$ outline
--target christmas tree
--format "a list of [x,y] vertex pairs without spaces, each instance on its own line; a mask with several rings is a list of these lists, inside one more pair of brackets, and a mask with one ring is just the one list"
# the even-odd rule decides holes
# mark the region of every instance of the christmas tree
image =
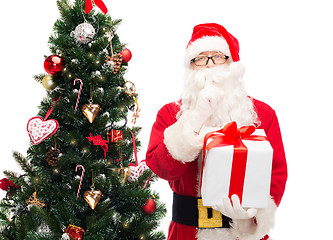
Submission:
[[157,178],[147,167],[144,161],[139,162],[137,158],[137,147],[140,148],[140,141],[136,138],[140,130],[135,123],[140,111],[134,83],[125,80],[123,75],[131,58],[131,52],[121,43],[116,31],[122,21],[111,19],[102,0],[96,1],[94,7],[91,0],[77,0],[72,4],[65,0],[58,0],[57,3],[61,16],[54,25],[54,32],[49,40],[51,54],[45,57],[44,67],[46,72],[33,77],[46,88],[46,95],[39,107],[40,111],[27,122],[27,130],[31,140],[31,144],[25,156],[15,151],[13,155],[22,170],[23,174],[18,174],[12,171],[5,171],[6,178],[0,180],[0,189],[7,191],[6,197],[0,201],[0,239],[14,240],[29,239],[82,239],[87,240],[118,239],[149,239],[156,240],[165,238],[163,233],[156,230],[159,221],[166,213],[165,205],[159,201],[158,193],[151,189],[151,183]]

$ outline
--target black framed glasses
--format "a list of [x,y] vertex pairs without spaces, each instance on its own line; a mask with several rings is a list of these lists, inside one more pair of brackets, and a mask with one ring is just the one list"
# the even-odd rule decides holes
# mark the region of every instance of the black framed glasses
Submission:
[[213,63],[217,65],[226,63],[226,62],[228,59],[230,57],[223,54],[215,54],[217,55],[209,56],[199,55],[199,56],[191,60],[196,66],[203,66],[207,65],[210,59],[211,59]]

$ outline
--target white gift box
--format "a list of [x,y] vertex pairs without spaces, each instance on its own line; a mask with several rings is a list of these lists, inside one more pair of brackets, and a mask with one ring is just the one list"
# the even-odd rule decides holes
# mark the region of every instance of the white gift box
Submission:
[[[267,208],[270,196],[270,188],[272,164],[273,150],[268,140],[263,141],[257,140],[241,140],[247,149],[247,156],[243,190],[242,189],[241,203],[243,207],[254,208]],[[226,146],[218,146],[206,151],[206,156],[204,160],[204,163],[201,182],[201,192],[203,204],[205,206],[213,206],[225,196],[229,196],[230,180],[232,169],[232,163],[238,159],[233,159],[234,155],[234,145],[228,145]],[[266,135],[263,129],[256,129],[252,135],[266,136]]]

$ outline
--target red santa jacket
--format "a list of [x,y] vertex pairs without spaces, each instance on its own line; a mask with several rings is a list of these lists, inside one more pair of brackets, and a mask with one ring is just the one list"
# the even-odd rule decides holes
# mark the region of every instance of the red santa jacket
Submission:
[[[150,139],[146,156],[146,163],[153,172],[163,179],[167,180],[173,192],[185,196],[197,196],[198,184],[198,164],[197,160],[185,163],[175,160],[168,151],[164,143],[164,133],[165,129],[177,122],[176,115],[180,110],[180,105],[174,102],[165,105],[159,111],[155,122],[152,128]],[[259,129],[264,129],[268,139],[272,146],[273,150],[273,159],[271,183],[271,188],[270,193],[276,205],[279,205],[284,192],[287,176],[287,167],[284,149],[277,117],[274,110],[266,104],[253,98],[254,107],[260,121]],[[179,240],[183,239],[195,239],[196,232],[196,228],[171,222],[169,229],[169,234],[168,239],[175,239]],[[180,235],[186,236],[184,238]]]

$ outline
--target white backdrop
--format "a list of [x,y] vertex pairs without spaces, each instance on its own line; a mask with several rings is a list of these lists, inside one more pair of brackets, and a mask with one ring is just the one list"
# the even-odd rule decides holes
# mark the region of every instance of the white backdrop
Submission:
[[[329,126],[333,120],[332,106],[333,98],[332,92],[333,18],[330,1],[320,0],[293,0],[268,1],[264,0],[204,0],[172,0],[166,1],[138,0],[104,0],[113,18],[120,18],[124,20],[119,28],[118,33],[122,42],[128,43],[127,47],[132,51],[133,56],[126,74],[126,79],[135,83],[139,94],[139,104],[142,110],[137,125],[144,127],[139,137],[142,142],[142,149],[139,154],[140,159],[144,159],[151,127],[158,111],[165,103],[177,100],[182,88],[183,55],[194,25],[206,22],[216,22],[225,26],[240,42],[240,57],[248,69],[244,77],[249,95],[270,104],[277,112],[284,141],[289,170],[289,177],[284,198],[278,210],[275,229],[270,235],[276,239],[314,239],[327,238],[331,227],[332,205],[333,159],[331,149],[333,130]],[[26,130],[26,122],[38,113],[37,107],[45,94],[45,89],[31,78],[34,74],[43,73],[43,55],[50,55],[47,41],[52,32],[53,23],[59,16],[55,0],[3,1],[0,18],[1,34],[0,40],[1,52],[1,91],[0,98],[1,105],[0,130],[3,137],[0,147],[0,179],[4,177],[2,171],[8,169],[20,171],[11,155],[14,149],[25,154],[30,142]],[[171,208],[171,193],[166,182],[162,180],[154,185],[161,194],[162,200]],[[166,232],[171,216],[171,210],[160,227]],[[2,190],[0,198],[5,195]]]

